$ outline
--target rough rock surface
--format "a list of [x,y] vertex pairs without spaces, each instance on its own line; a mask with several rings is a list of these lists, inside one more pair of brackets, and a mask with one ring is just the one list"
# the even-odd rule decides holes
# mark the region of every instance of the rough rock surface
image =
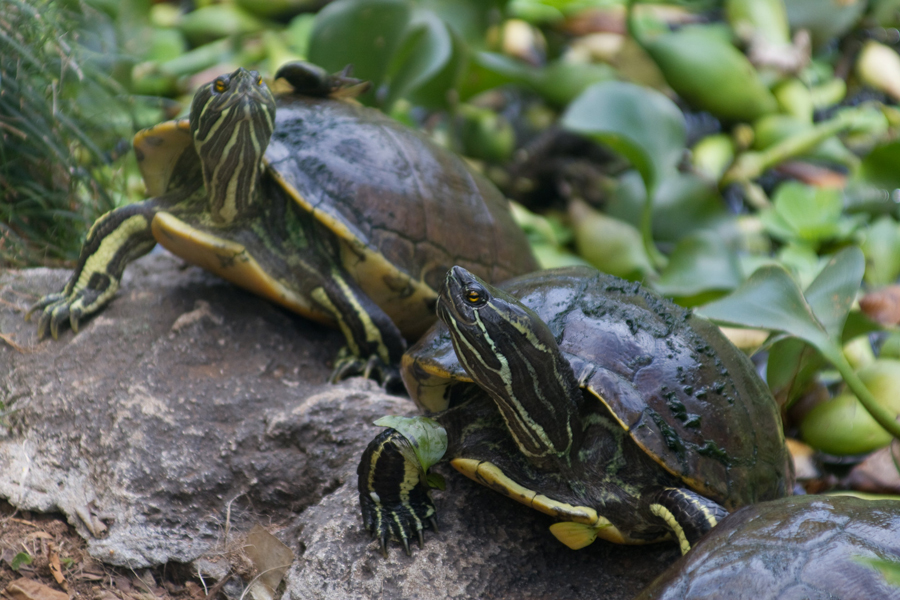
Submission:
[[339,334],[306,321],[159,251],[131,265],[118,296],[102,313],[83,323],[77,336],[65,328],[58,341],[35,339],[35,324],[23,322],[24,308],[46,293],[60,289],[69,273],[44,269],[0,273],[0,496],[22,509],[63,512],[89,544],[91,554],[107,563],[137,567],[222,555],[236,535],[260,522],[278,536],[297,556],[287,578],[285,598],[590,598],[628,599],[678,556],[672,546],[621,547],[599,542],[577,553],[566,549],[548,534],[549,518],[500,497],[445,468],[448,490],[435,494],[442,532],[427,534],[425,548],[408,557],[396,546],[385,561],[361,526],[356,495],[356,464],[365,445],[379,430],[370,423],[383,414],[412,414],[410,400],[385,395],[372,383],[357,379],[335,386],[323,384],[342,339]]

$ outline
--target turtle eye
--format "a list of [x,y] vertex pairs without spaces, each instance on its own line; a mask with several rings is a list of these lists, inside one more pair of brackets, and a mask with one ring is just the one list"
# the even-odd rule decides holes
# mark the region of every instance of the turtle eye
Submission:
[[227,85],[223,78],[216,79],[214,84],[214,88],[217,93],[222,93],[226,91]]
[[487,302],[486,291],[479,286],[475,287],[474,286],[467,289],[464,295],[466,302],[471,306],[480,306]]
[[263,83],[263,79],[261,75],[260,74],[257,78],[257,82],[256,80],[257,85],[261,86]]

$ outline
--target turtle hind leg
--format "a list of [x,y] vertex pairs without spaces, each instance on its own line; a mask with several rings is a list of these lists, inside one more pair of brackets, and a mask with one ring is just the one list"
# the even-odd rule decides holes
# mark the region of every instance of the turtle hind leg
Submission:
[[703,536],[728,515],[728,511],[717,503],[699,494],[683,488],[667,487],[654,493],[649,500],[649,509],[654,516],[662,520],[667,528],[671,530],[679,543],[682,554],[686,554],[696,543]]
[[436,511],[429,494],[429,487],[421,476],[421,468],[418,463],[406,458],[413,451],[405,437],[395,430],[388,428],[372,440],[363,454],[358,469],[358,487],[364,527],[378,540],[383,554],[387,556],[388,540],[395,539],[402,543],[407,554],[410,554],[409,541],[415,538],[421,547],[423,543],[423,530],[430,528],[437,531],[435,516]]
[[122,275],[127,264],[150,251],[156,243],[152,235],[150,225],[157,209],[150,201],[138,203],[115,209],[101,216],[93,225],[82,248],[75,270],[62,292],[46,295],[30,308],[25,317],[27,321],[35,311],[40,313],[37,327],[39,338],[44,338],[48,328],[53,338],[57,338],[60,325],[68,321],[73,331],[77,332],[80,318],[95,312],[109,302],[118,289]]
[[311,294],[313,300],[334,317],[348,344],[338,355],[331,378],[332,383],[358,374],[379,381],[388,392],[399,393],[404,389],[399,374],[400,359],[406,348],[406,342],[399,330],[383,310],[360,289],[359,285],[340,268],[334,266],[329,277],[323,278],[321,286],[314,289]]

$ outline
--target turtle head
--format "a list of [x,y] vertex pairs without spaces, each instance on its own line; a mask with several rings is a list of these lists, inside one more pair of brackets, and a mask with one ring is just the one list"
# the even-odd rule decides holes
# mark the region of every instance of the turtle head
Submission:
[[204,181],[209,198],[210,213],[217,222],[229,223],[247,212],[260,194],[259,183],[263,156],[274,129],[275,109],[274,96],[258,72],[239,68],[232,73],[220,76],[200,88],[195,95],[190,112],[190,125],[195,147],[201,159]]
[[582,395],[571,367],[561,353],[555,338],[546,323],[535,313],[509,294],[488,284],[465,269],[455,266],[448,272],[437,302],[437,315],[448,327],[457,356],[469,376],[490,395],[497,405],[520,450],[537,466],[547,465],[547,459],[569,457],[579,448],[582,430],[579,415]]

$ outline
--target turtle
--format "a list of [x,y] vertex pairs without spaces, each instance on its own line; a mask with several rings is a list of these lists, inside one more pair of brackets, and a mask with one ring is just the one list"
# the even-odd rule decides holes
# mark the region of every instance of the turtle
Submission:
[[448,267],[459,261],[493,282],[538,268],[524,233],[513,220],[507,199],[483,176],[473,170],[461,158],[373,108],[365,107],[351,97],[365,85],[345,72],[333,76],[306,62],[288,63],[275,73],[294,89],[276,98],[258,72],[239,68],[200,87],[193,98],[189,118],[168,121],[136,133],[133,146],[150,199],[106,212],[90,228],[74,272],[62,291],[41,298],[25,317],[39,310],[38,335],[43,338],[48,328],[55,339],[66,320],[76,333],[80,320],[108,303],[117,290],[126,265],[159,244],[184,259],[313,320],[339,327],[348,341],[335,362],[332,380],[358,374],[401,385],[396,369],[408,339],[416,339],[433,323],[436,292]]
[[[637,596],[635,600],[710,600],[723,598],[723,590],[728,590],[727,598],[737,600],[818,600],[871,598],[900,600],[900,589],[895,576],[900,565],[900,498],[865,498],[843,495],[800,495],[761,503],[743,508],[730,515],[687,554],[673,564]],[[895,573],[893,582],[886,576],[890,569]]]
[[[558,519],[549,529],[556,538],[575,550],[601,538],[614,543],[639,544],[674,539],[684,553],[732,509],[791,494],[794,468],[786,447],[778,405],[748,358],[734,347],[714,324],[640,286],[584,266],[553,269],[520,276],[494,287],[459,265],[448,272],[436,306],[440,321],[404,354],[400,373],[413,400],[447,432],[447,457],[453,467],[475,481]],[[409,439],[390,427],[368,444],[358,466],[358,488],[364,527],[379,539],[383,553],[390,538],[399,539],[409,552],[409,539],[423,540],[422,530],[436,527],[435,510],[422,469],[408,459]]]

